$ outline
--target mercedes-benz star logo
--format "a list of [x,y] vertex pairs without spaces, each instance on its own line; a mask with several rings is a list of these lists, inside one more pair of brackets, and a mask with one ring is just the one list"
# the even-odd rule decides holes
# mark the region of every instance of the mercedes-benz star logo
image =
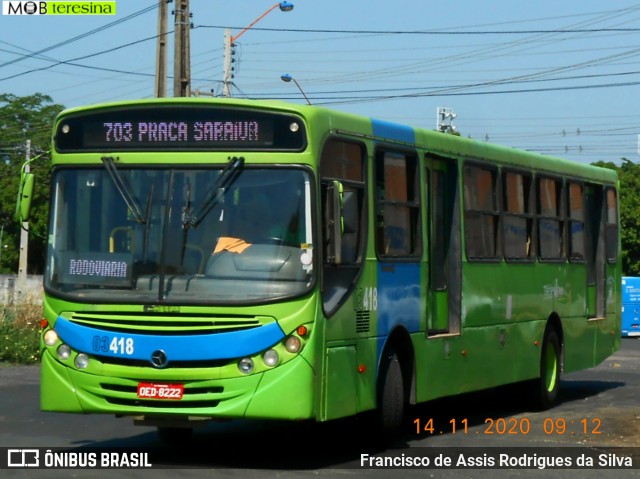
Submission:
[[154,367],[158,368],[162,368],[166,366],[168,361],[168,359],[166,353],[162,350],[155,350],[151,355],[151,362]]

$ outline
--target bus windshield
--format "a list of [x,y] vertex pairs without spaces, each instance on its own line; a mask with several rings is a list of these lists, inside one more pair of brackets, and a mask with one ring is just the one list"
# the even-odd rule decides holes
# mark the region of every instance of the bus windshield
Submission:
[[228,167],[167,169],[118,166],[103,159],[104,167],[88,168],[59,168],[53,172],[52,207],[45,286],[50,292],[83,302],[100,302],[196,304],[227,304],[263,302],[306,293],[313,283],[313,244],[311,220],[311,180],[307,171],[299,168],[242,168],[232,161]]

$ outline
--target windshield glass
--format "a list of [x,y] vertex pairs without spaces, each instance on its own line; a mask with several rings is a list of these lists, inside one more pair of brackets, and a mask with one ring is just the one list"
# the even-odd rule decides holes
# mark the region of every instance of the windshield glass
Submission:
[[127,168],[106,160],[103,168],[82,169],[62,168],[53,173],[53,194],[45,285],[50,291],[64,294],[78,301],[141,303],[231,303],[267,301],[304,293],[310,287],[313,277],[313,242],[310,215],[311,180],[304,169],[260,168],[244,168],[241,163],[230,162],[226,169],[189,169]]

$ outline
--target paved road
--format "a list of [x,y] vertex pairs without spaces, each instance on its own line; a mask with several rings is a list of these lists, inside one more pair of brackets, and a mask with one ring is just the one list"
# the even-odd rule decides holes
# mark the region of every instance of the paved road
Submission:
[[[560,403],[550,411],[531,412],[518,387],[508,387],[431,402],[412,409],[407,420],[405,434],[395,446],[402,449],[396,453],[420,452],[430,454],[443,448],[477,447],[480,457],[485,448],[505,449],[513,446],[548,447],[640,447],[640,340],[624,338],[621,350],[596,368],[563,376]],[[426,470],[364,470],[358,467],[363,453],[378,456],[393,454],[393,450],[370,444],[363,437],[368,419],[364,417],[324,424],[257,422],[232,422],[212,424],[196,432],[193,441],[177,452],[152,453],[153,465],[180,468],[181,477],[207,477],[215,467],[216,476],[250,478],[276,474],[280,477],[335,476],[376,477],[479,477],[485,474],[498,477],[548,477],[550,472],[532,469],[483,471],[478,469]],[[40,412],[38,404],[39,367],[5,366],[0,368],[0,447],[72,447],[81,450],[91,447],[127,448],[159,451],[160,444],[154,429],[134,427],[129,419],[118,419],[111,416],[88,416]],[[61,470],[2,470],[3,477],[60,477]],[[126,470],[128,478],[153,474],[156,479],[174,478],[177,469]],[[582,470],[553,470],[553,477],[601,477],[602,471],[588,469]],[[640,470],[606,470],[607,477],[617,478],[640,476]],[[106,477],[116,471],[84,470],[73,473],[79,477]]]

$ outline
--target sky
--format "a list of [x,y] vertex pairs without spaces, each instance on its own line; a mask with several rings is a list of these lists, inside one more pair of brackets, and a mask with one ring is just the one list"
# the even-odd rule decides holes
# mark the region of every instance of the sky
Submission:
[[[300,103],[306,102],[294,82],[284,83],[280,77],[285,73],[294,77],[312,104],[435,130],[438,108],[449,108],[457,115],[453,123],[462,136],[563,157],[579,162],[640,160],[640,3],[622,0],[600,1],[591,0],[569,1],[460,0],[453,2],[426,0],[289,0],[295,8],[287,13],[274,9],[237,39],[232,92],[233,97],[274,98]],[[21,96],[43,93],[65,107],[154,96],[158,23],[158,0],[116,0],[116,15],[104,16],[0,15],[0,92]],[[190,0],[191,90],[217,96],[222,95],[224,33],[228,27],[235,36],[274,5],[274,0]],[[173,73],[174,2],[169,5],[169,76]],[[169,77],[167,91],[173,95],[173,80]]]

